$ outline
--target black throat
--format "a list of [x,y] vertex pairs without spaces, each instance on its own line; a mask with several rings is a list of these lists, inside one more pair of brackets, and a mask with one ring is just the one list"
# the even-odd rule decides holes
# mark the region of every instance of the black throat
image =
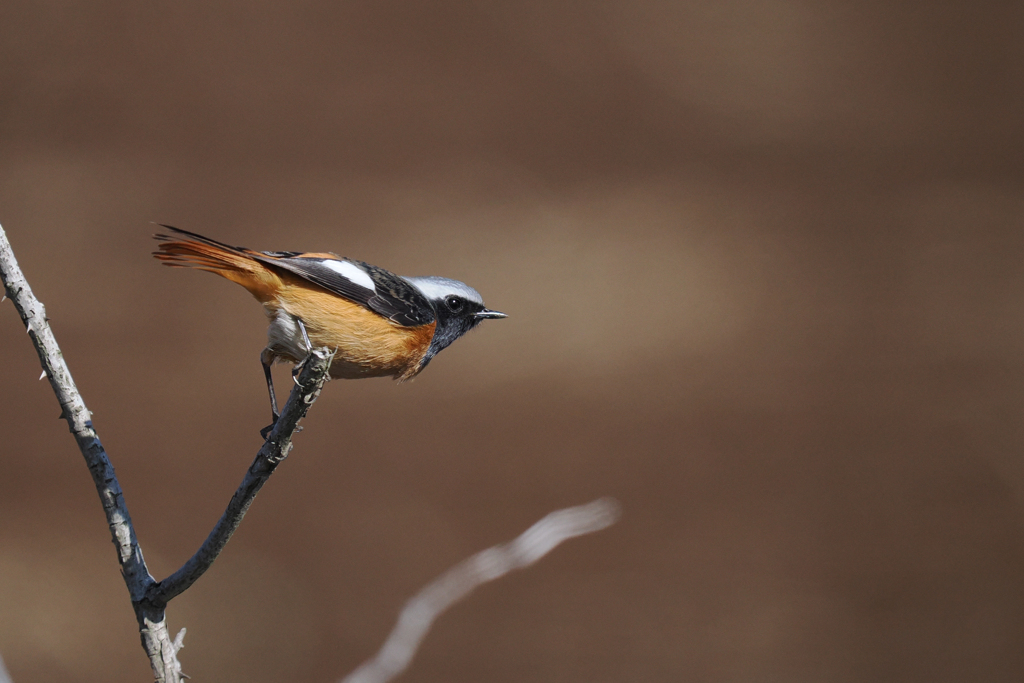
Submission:
[[482,321],[474,316],[475,311],[466,311],[456,314],[449,311],[443,302],[436,302],[432,300],[430,302],[435,314],[436,327],[430,344],[420,367],[425,367],[431,359]]

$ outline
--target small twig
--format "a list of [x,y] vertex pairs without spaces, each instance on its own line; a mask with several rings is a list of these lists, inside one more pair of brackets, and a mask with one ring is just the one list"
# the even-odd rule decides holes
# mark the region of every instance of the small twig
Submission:
[[529,566],[565,540],[606,528],[618,519],[620,512],[617,502],[608,498],[602,498],[585,505],[558,510],[549,514],[511,542],[493,547],[476,554],[449,570],[425,587],[406,603],[393,630],[377,655],[343,679],[340,683],[386,683],[405,670],[434,621],[442,613],[483,583],[499,578],[513,570]]
[[200,548],[182,567],[169,577],[151,586],[145,597],[155,604],[165,604],[188,588],[211,566],[241,522],[252,501],[279,464],[286,458],[292,447],[292,437],[300,420],[304,417],[319,394],[327,378],[327,373],[334,354],[326,348],[313,350],[305,361],[284,409],[230,501],[224,513]]

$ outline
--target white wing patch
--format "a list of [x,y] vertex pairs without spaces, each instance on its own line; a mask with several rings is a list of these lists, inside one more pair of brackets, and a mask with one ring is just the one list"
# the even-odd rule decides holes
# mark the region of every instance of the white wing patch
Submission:
[[321,261],[322,265],[334,271],[360,287],[375,291],[374,283],[370,276],[363,270],[356,265],[350,262],[342,260],[325,259]]

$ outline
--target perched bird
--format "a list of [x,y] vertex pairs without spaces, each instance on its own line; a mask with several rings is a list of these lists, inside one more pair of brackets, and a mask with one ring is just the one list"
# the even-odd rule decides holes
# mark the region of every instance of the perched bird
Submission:
[[300,365],[313,347],[327,347],[337,351],[330,368],[330,377],[348,379],[389,376],[403,382],[419,374],[434,356],[485,319],[506,318],[504,313],[487,309],[478,291],[461,282],[441,277],[403,277],[373,265],[328,253],[260,252],[241,247],[233,247],[191,232],[164,225],[173,235],[155,234],[160,244],[154,256],[168,266],[191,267],[216,273],[246,288],[262,304],[269,319],[268,342],[260,357],[265,373],[275,422],[279,416],[270,367],[273,362],[288,361]]

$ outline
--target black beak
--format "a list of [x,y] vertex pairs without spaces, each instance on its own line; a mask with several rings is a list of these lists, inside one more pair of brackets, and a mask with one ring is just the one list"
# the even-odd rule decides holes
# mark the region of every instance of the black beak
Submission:
[[502,312],[486,309],[485,309],[474,314],[475,319],[496,319],[507,318],[508,316]]

